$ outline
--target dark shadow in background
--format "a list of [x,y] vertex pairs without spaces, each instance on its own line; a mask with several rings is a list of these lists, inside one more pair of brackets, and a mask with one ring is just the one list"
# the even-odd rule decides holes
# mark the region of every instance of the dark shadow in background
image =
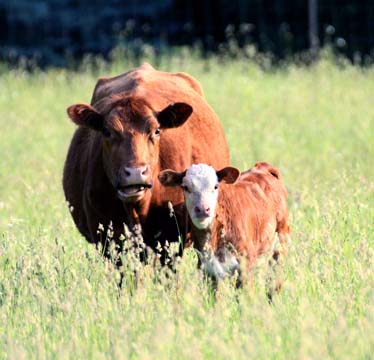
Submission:
[[[65,66],[73,59],[79,59],[86,54],[100,54],[106,57],[113,48],[122,43],[132,44],[134,51],[145,43],[150,44],[158,51],[174,45],[199,45],[204,53],[220,51],[220,44],[234,40],[240,47],[249,44],[254,44],[259,51],[273,54],[275,58],[282,59],[310,48],[310,25],[308,15],[308,1],[303,0],[126,0],[0,0],[0,59],[16,64],[21,56],[32,60],[42,66],[48,65]],[[338,51],[359,63],[374,56],[374,0],[355,1],[349,0],[309,0],[309,6],[315,7],[317,21],[314,30],[318,45],[324,45],[327,40]]]

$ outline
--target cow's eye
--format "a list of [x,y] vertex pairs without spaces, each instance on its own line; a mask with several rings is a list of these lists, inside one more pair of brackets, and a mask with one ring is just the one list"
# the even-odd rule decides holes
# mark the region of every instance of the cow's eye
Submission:
[[153,132],[151,132],[149,136],[149,140],[154,143],[160,136],[160,128],[155,129]]
[[181,188],[188,193],[192,192],[189,190],[189,189],[186,185],[181,185]]
[[218,184],[216,184],[214,188],[216,191],[218,188]]

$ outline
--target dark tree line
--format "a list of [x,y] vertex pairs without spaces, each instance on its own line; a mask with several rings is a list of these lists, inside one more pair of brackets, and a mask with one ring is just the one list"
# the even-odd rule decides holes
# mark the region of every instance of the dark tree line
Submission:
[[[370,54],[374,47],[374,1],[330,0],[291,0],[207,0],[203,1],[195,0],[176,0],[174,5],[176,17],[180,23],[190,23],[191,38],[202,38],[207,47],[214,46],[219,42],[225,41],[227,25],[233,24],[238,39],[243,42],[251,41],[258,45],[260,51],[268,51],[282,57],[289,53],[300,51],[319,44],[323,45],[327,41],[332,42],[341,48],[342,52],[350,56],[355,52]],[[317,7],[314,33],[320,36],[311,40],[310,28],[310,5]],[[242,24],[248,24],[247,28]]]
[[86,53],[100,53],[105,55],[120,42],[132,42],[136,44],[148,42],[158,48],[163,46],[200,43],[205,51],[217,51],[222,43],[235,39],[238,45],[253,44],[261,51],[271,53],[280,58],[311,48],[316,48],[330,42],[341,52],[352,58],[356,54],[373,56],[374,42],[374,0],[368,0],[212,0],[21,0],[0,0],[0,58],[13,59],[21,55],[29,57],[36,56],[44,63],[63,64],[66,54],[72,57],[79,57]]

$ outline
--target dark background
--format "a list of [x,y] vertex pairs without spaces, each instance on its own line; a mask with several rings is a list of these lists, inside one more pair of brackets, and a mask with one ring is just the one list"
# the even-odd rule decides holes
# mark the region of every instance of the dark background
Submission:
[[[272,53],[275,58],[281,59],[313,47],[323,46],[327,41],[337,51],[360,62],[374,56],[374,0],[351,1],[347,0],[190,0],[0,0],[0,58],[15,63],[21,56],[33,59],[40,64],[66,65],[66,58],[77,59],[88,53],[100,54],[107,56],[112,49],[120,44],[131,44],[135,50],[145,43],[152,44],[157,52],[171,45],[199,45],[204,53],[221,51],[222,45],[233,41],[240,47],[247,44],[254,44],[259,51]],[[314,28],[310,21],[310,5],[315,13]],[[310,37],[315,36],[314,44]]]

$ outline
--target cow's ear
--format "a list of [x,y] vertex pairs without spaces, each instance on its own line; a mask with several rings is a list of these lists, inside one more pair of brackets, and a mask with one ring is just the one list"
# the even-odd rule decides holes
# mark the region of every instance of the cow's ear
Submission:
[[167,186],[171,187],[178,186],[182,185],[183,179],[186,173],[186,171],[182,172],[178,172],[171,170],[164,170],[159,173],[158,178],[160,182],[163,186]]
[[67,110],[68,115],[72,121],[76,124],[80,126],[84,126],[89,127],[95,130],[99,131],[103,130],[104,121],[104,117],[95,110],[92,106],[85,104],[76,104],[68,107]]
[[185,103],[180,102],[171,104],[157,114],[157,118],[162,128],[173,128],[181,126],[188,118],[192,114],[193,110],[191,106]]
[[223,181],[224,182],[228,184],[232,184],[236,182],[236,181],[240,175],[240,171],[237,168],[233,167],[226,167],[216,172],[219,182]]

